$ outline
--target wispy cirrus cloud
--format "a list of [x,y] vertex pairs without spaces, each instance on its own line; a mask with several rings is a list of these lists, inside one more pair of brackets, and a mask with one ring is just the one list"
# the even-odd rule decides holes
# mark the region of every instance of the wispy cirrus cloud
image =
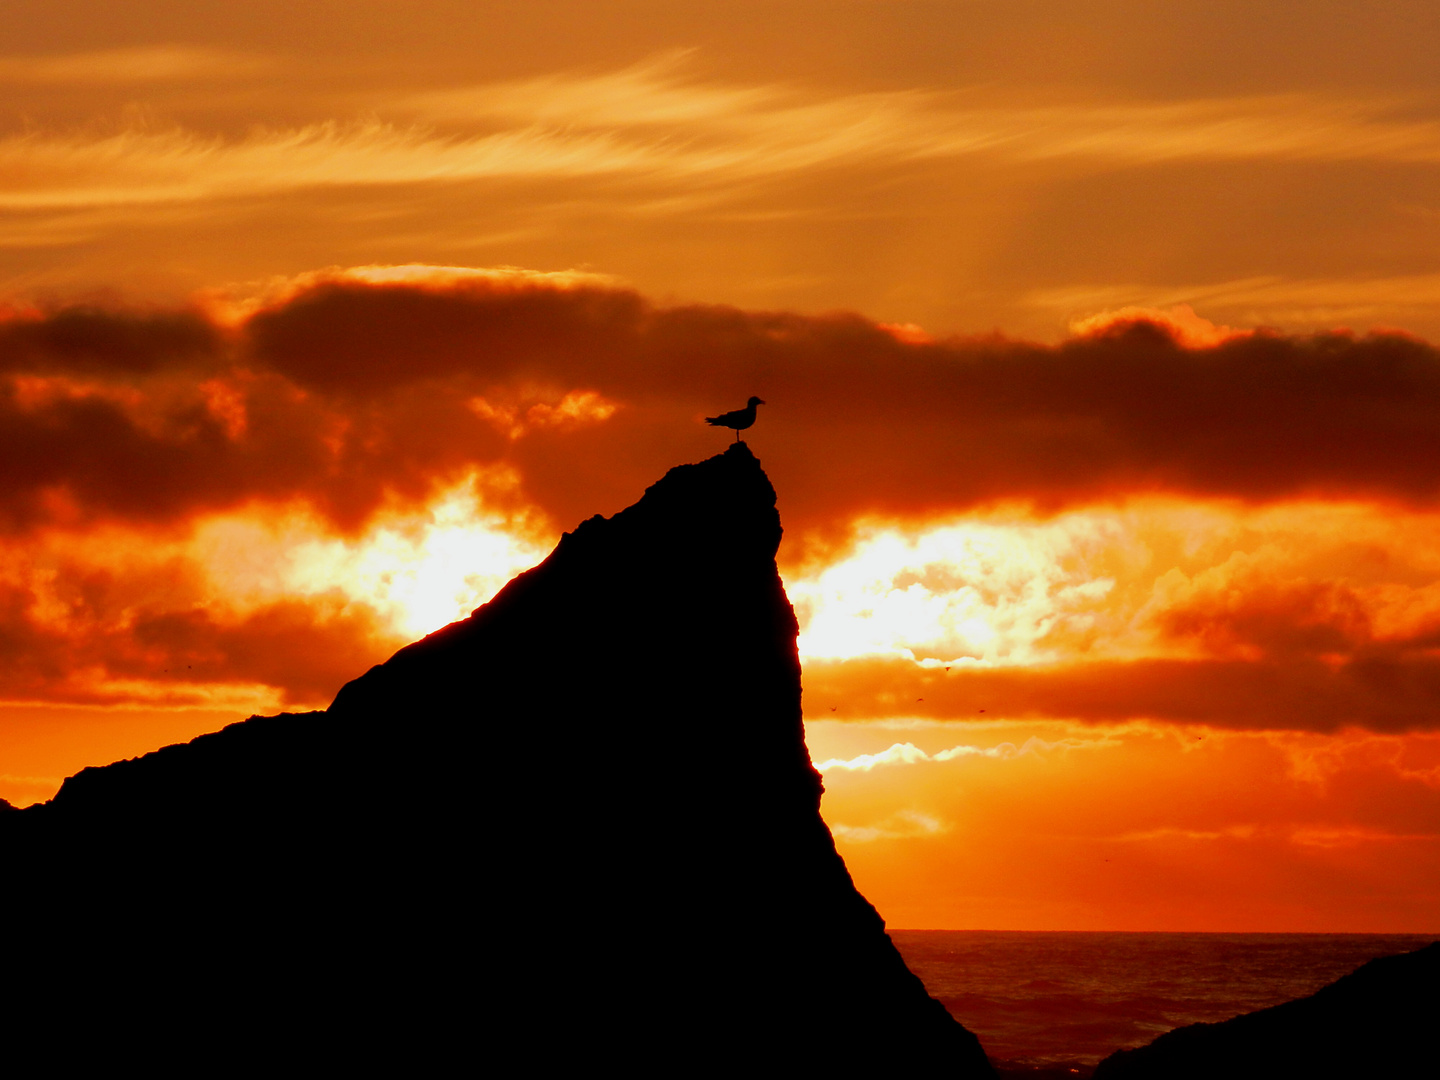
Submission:
[[0,83],[58,86],[125,85],[196,80],[208,80],[260,76],[272,71],[278,66],[272,58],[211,48],[172,44],[67,53],[0,57]]
[[425,130],[373,121],[323,123],[257,133],[238,140],[181,130],[125,130],[102,136],[25,134],[0,140],[0,209],[31,210],[155,204],[257,196],[328,186],[377,186],[490,178],[577,177],[639,171],[654,163],[646,147],[627,145],[605,132],[576,136],[526,129],[465,138],[447,138]]
[[[510,179],[619,177],[719,187],[842,167],[900,168],[909,163],[982,156],[1020,162],[1071,161],[1117,165],[1189,161],[1246,160],[1440,162],[1440,120],[1403,115],[1394,102],[1288,96],[1042,105],[986,104],[974,93],[915,90],[835,95],[796,86],[728,84],[691,77],[672,54],[616,72],[572,73],[387,97],[362,115],[259,129],[239,137],[146,125],[99,134],[31,131],[0,140],[0,209],[30,210],[161,204],[260,196],[327,186],[378,186]],[[0,61],[0,79],[163,79],[248,70],[249,60],[176,49]]]
[[419,94],[398,102],[396,107],[433,121],[459,124],[481,121],[576,131],[686,132],[714,140],[671,145],[670,156],[679,168],[758,167],[762,156],[778,171],[881,154],[928,158],[993,152],[1026,160],[1082,158],[1135,162],[1262,159],[1440,161],[1440,121],[1401,115],[1400,102],[1281,95],[1154,102],[1101,102],[1027,105],[987,103],[979,92],[914,90],[829,96],[793,85],[738,85],[704,81],[686,75],[682,50],[613,73],[571,74]]

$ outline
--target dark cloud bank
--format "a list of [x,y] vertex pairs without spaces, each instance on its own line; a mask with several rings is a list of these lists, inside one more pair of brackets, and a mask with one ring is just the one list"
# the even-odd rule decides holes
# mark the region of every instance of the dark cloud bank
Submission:
[[[1158,323],[1128,322],[1053,347],[992,337],[914,343],[856,315],[805,316],[696,305],[662,308],[623,288],[480,278],[440,284],[371,284],[341,277],[312,284],[230,326],[196,311],[67,310],[13,315],[0,328],[0,526],[12,545],[50,529],[113,521],[143,528],[179,528],[197,513],[303,497],[339,531],[356,531],[385,504],[421,497],[473,464],[508,463],[522,479],[517,501],[540,508],[559,527],[625,506],[670,466],[718,452],[726,438],[698,422],[757,393],[769,402],[749,439],[777,487],[790,536],[840,527],[860,513],[927,516],[1003,500],[1026,500],[1042,511],[1149,491],[1261,501],[1308,495],[1433,504],[1440,487],[1440,352],[1406,335],[1241,336],[1209,348],[1184,348]],[[1420,655],[1356,658],[1343,672],[1308,655],[1251,664],[1210,683],[1206,664],[1062,675],[984,676],[992,701],[1014,699],[1016,711],[1108,718],[1138,713],[1245,725],[1322,728],[1355,721],[1384,729],[1432,727],[1440,677]],[[134,675],[185,650],[211,650],[219,667],[304,694],[318,689],[281,656],[314,653],[336,634],[332,655],[357,660],[372,626],[278,608],[227,631],[193,613],[154,611],[135,622],[123,647],[100,647],[90,660]],[[0,648],[19,675],[0,694],[34,696],[71,661],[67,648],[31,623],[24,596],[8,594],[0,618]],[[590,391],[617,407],[605,420],[553,411],[573,391]],[[1232,708],[1212,701],[1214,686],[1251,687]],[[255,644],[272,623],[290,645],[272,650]]]
[[[251,498],[312,497],[343,527],[356,527],[389,490],[418,493],[432,477],[474,461],[510,460],[520,468],[528,496],[561,522],[622,505],[672,463],[719,447],[695,418],[758,394],[770,401],[751,440],[785,493],[788,522],[801,528],[867,510],[922,514],[1017,497],[1053,507],[1143,489],[1266,500],[1313,492],[1430,502],[1440,490],[1440,359],[1434,346],[1400,335],[1250,336],[1205,349],[1181,348],[1161,326],[1140,321],[1051,347],[993,337],[915,344],[855,315],[804,316],[708,306],[657,308],[629,290],[480,281],[442,287],[324,282],[256,313],[236,331],[218,328],[199,314],[77,310],[14,319],[0,331],[0,373],[72,379],[73,392],[25,403],[10,383],[0,399],[0,433],[6,465],[0,497],[10,529],[43,520],[46,489],[67,488],[85,514],[158,521]],[[535,430],[512,442],[466,404],[477,395],[523,407],[577,388],[594,390],[623,407],[604,424]],[[217,382],[245,406],[246,427],[238,433],[202,395],[183,388]],[[100,387],[131,388],[150,400],[144,406],[98,393]]]

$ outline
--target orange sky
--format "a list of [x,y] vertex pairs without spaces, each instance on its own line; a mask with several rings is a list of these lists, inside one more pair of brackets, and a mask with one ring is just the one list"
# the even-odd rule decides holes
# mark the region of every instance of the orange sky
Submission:
[[257,4],[200,18],[189,5],[16,4],[0,53],[0,795],[20,804],[49,797],[66,774],[263,712],[314,707],[399,645],[467,613],[585,516],[622,509],[668,467],[724,448],[699,419],[759,393],[768,402],[750,439],[781,495],[782,572],[801,619],[809,743],[826,779],[825,814],[861,888],[897,927],[1433,931],[1440,911],[1440,503],[1440,186],[1440,18],[1429,4],[801,2],[595,5]]

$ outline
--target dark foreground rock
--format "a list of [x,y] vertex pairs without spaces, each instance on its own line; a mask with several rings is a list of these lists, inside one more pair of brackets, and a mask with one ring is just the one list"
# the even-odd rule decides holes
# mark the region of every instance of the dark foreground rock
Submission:
[[743,443],[704,463],[673,470],[628,511],[587,521],[474,615],[413,644],[344,688],[326,713],[256,718],[186,744],[73,776],[51,803],[0,816],[6,883],[1,901],[9,945],[1,1019],[10,1060],[143,1062],[202,1073],[226,1066],[395,1068],[410,1074],[515,1061],[521,1074],[610,1067],[677,1076],[780,1067],[893,1076],[993,1076],[976,1040],[924,992],[853,885],[818,811],[821,786],[804,746],[795,619],[773,563],[781,532],[773,488]]
[[1144,1047],[1117,1052],[1099,1063],[1093,1080],[1251,1080],[1264,1080],[1342,1077],[1358,1080],[1403,1080],[1440,1075],[1440,1028],[1440,946],[1439,942],[1414,952],[1372,960],[1314,995],[1217,1023],[1189,1025],[1167,1033]]

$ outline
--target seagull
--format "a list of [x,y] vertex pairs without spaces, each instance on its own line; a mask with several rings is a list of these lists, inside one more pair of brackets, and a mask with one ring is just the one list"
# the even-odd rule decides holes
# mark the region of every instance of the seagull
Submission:
[[745,408],[725,413],[719,416],[706,418],[706,422],[712,426],[722,426],[732,428],[736,431],[736,442],[739,442],[739,432],[752,426],[756,419],[756,406],[765,403],[762,399],[751,395]]

